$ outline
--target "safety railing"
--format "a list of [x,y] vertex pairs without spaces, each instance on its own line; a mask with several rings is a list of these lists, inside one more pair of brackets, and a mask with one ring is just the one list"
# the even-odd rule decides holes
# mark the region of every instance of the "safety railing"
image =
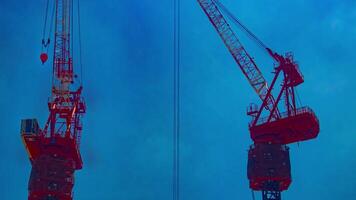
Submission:
[[[283,119],[289,117],[291,117],[307,113],[311,114],[316,120],[318,120],[314,112],[311,108],[307,107],[301,107],[296,110],[296,112],[292,111],[291,111],[288,113],[287,111],[285,112],[280,113],[279,118],[277,119],[272,118],[271,121],[271,122]],[[266,123],[268,120],[269,116],[265,117],[263,117],[258,120],[256,124],[256,125],[260,125]],[[251,120],[253,121],[249,123],[250,128],[252,125],[254,120]]]

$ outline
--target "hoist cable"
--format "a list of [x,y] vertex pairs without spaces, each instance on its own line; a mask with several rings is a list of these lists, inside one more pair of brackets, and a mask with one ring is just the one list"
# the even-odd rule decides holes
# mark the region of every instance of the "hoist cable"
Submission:
[[179,168],[180,162],[179,157],[180,148],[179,150],[180,144],[180,87],[180,0],[174,0],[173,12],[174,14],[174,26],[173,31],[174,29],[173,37],[174,55],[173,88],[173,129],[173,167],[172,171],[173,177],[172,176],[173,186],[173,200],[179,200]]
[[46,35],[46,31],[48,24],[48,13],[50,5],[49,1],[47,1],[46,8],[45,20],[43,30],[42,45],[41,49],[43,53],[44,48],[45,48],[45,52],[48,53],[48,47],[50,43],[50,38],[52,34],[53,25],[55,9],[55,3],[53,3],[53,6],[51,14],[51,18],[49,24],[49,29],[48,36]]
[[47,52],[49,50],[46,48],[47,46],[45,39],[46,34],[47,22],[48,14],[49,0],[47,0],[44,19],[43,31],[42,38],[42,43],[41,50],[43,53],[43,49],[45,46]]
[[50,29],[48,38],[52,35],[53,25],[54,19],[55,9],[55,5],[56,7],[55,3],[53,3],[52,14],[51,18]]
[[46,30],[47,24],[48,10],[49,4],[49,0],[47,0],[45,14],[44,20],[43,33],[43,40],[45,37]]
[[80,0],[77,0],[77,5],[78,21],[78,32],[79,48],[79,57],[80,73],[80,84],[82,87],[83,83],[83,72],[82,55],[82,48],[81,31],[81,24],[80,20],[81,22],[80,15]]
[[73,0],[70,0],[70,16],[69,14],[70,18],[70,43],[71,41],[70,47],[70,51],[72,54],[71,56],[75,55],[74,54],[74,31],[75,33],[74,28],[74,13],[73,15],[74,7]]

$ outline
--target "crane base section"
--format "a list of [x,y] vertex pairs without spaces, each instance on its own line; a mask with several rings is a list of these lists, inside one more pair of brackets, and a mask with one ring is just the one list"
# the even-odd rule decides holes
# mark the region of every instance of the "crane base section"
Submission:
[[281,192],[279,191],[262,191],[262,200],[281,200]]
[[75,169],[78,170],[82,168],[82,159],[77,144],[76,139],[71,137],[67,137],[57,134],[52,137],[47,137],[42,134],[40,130],[36,119],[26,119],[22,120],[21,127],[21,135],[24,145],[25,146],[30,159],[32,161],[36,160],[39,157],[44,154],[56,155],[62,157],[74,160],[75,165]]
[[287,190],[291,182],[291,173],[289,153],[289,149],[286,145],[270,144],[255,144],[250,147],[248,154],[248,159],[247,174],[249,181],[251,189],[260,191],[280,191]]
[[47,137],[41,132],[36,119],[26,119],[21,121],[21,136],[28,153],[32,166],[31,176],[29,182],[29,193],[28,200],[72,200],[72,190],[74,183],[74,171],[82,168],[82,161],[77,144],[75,139],[57,134],[52,137]]
[[30,178],[29,183],[29,195],[28,200],[72,200],[72,190],[74,183],[74,161],[65,159],[66,158],[55,157],[51,155],[42,155],[35,159],[32,163],[32,169]]
[[264,122],[267,121],[263,119],[254,126],[250,126],[250,135],[252,139],[255,143],[265,143],[288,144],[308,140],[316,138],[319,132],[319,122],[316,116],[312,110],[306,107],[297,110],[296,114],[289,116],[285,113],[283,113],[280,119],[269,122]]

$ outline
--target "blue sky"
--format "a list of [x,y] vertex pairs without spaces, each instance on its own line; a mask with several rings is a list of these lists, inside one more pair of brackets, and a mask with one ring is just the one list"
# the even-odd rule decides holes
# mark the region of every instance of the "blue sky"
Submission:
[[[129,0],[113,1],[105,0],[99,1],[87,0],[81,2],[84,93],[88,109],[85,115],[81,149],[84,162],[84,169],[76,173],[75,200],[111,199],[140,200],[166,200],[171,198],[172,134],[172,80],[173,46],[172,1]],[[283,193],[283,198],[290,200],[303,199],[307,200],[318,199],[328,200],[341,199],[353,199],[356,195],[356,175],[352,172],[356,167],[355,116],[355,88],[356,58],[354,51],[356,40],[356,2],[352,0],[303,0],[299,1],[235,0],[220,0],[270,47],[278,52],[293,51],[305,78],[305,82],[298,90],[302,103],[313,108],[319,117],[321,125],[321,131],[318,139],[291,146],[291,156],[293,183],[288,191]],[[255,95],[196,1],[181,0],[182,7],[181,32],[181,200],[252,199],[246,176],[247,150],[251,143],[247,128],[248,118],[245,114],[246,105],[259,101]],[[0,90],[2,94],[0,101],[0,152],[1,156],[0,175],[0,189],[1,199],[12,200],[27,199],[27,184],[31,167],[19,135],[20,122],[22,118],[38,118],[42,127],[48,115],[46,101],[50,93],[51,65],[41,65],[39,59],[45,1],[0,0]],[[254,57],[269,81],[272,66],[265,54],[239,33],[242,41]]]

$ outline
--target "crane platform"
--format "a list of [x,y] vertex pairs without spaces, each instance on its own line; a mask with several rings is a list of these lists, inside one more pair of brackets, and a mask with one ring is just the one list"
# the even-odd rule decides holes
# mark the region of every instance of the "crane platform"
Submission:
[[67,200],[72,200],[72,191],[74,184],[74,171],[82,168],[82,160],[78,150],[76,140],[72,138],[66,138],[56,134],[55,137],[45,137],[38,125],[37,119],[24,119],[21,123],[21,137],[23,141],[30,159],[32,167],[28,190],[29,190],[28,200],[56,199]]
[[280,118],[269,122],[267,121],[267,117],[259,119],[255,126],[250,125],[249,127],[251,139],[256,143],[265,143],[288,144],[308,140],[316,138],[319,132],[319,123],[318,119],[315,114],[309,107],[303,107],[296,110],[296,113],[292,114],[287,112],[281,113]]
[[55,135],[55,137],[49,138],[51,137],[46,137],[41,133],[41,129],[39,127],[36,119],[24,119],[21,123],[21,137],[23,141],[30,159],[32,163],[33,162],[44,154],[69,159],[74,161],[74,169],[78,170],[82,168],[82,164],[83,166],[81,155],[78,148],[77,149],[77,144],[76,139],[72,138],[67,138],[63,136],[59,135]]

